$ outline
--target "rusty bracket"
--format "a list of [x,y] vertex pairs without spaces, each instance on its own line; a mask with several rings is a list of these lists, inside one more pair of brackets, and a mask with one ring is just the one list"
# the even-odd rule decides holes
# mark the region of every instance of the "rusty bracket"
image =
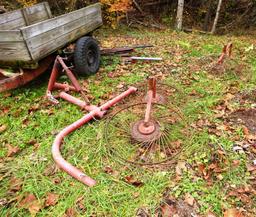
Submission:
[[[46,96],[48,99],[50,101],[55,104],[57,104],[59,103],[57,99],[52,95],[52,91],[58,89],[62,90],[66,92],[71,91],[75,91],[80,93],[86,104],[89,104],[89,101],[84,92],[77,79],[73,73],[70,69],[65,63],[64,60],[66,59],[59,57],[61,56],[57,56],[55,60],[51,75],[49,81],[47,89]],[[72,84],[73,85],[70,85],[66,83],[60,83],[56,82],[58,77],[61,70],[62,69],[63,70],[70,80]]]
[[222,52],[217,62],[219,65],[224,63],[224,61],[226,58],[226,57],[230,58],[232,54],[232,51],[233,45],[231,42],[226,45],[224,45]]

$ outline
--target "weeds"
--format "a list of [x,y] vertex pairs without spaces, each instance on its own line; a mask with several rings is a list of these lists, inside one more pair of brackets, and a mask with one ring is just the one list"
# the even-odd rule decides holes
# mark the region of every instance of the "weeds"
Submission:
[[[143,81],[148,75],[156,75],[161,78],[163,82],[177,89],[171,97],[170,103],[180,108],[186,119],[192,137],[184,135],[182,142],[188,146],[178,158],[186,162],[187,170],[182,173],[180,178],[176,179],[175,168],[171,167],[163,171],[153,171],[120,163],[114,158],[108,155],[107,145],[103,135],[105,120],[91,122],[65,139],[65,144],[62,150],[64,157],[70,162],[98,181],[96,187],[88,188],[54,167],[54,163],[51,157],[51,147],[54,137],[62,128],[78,119],[83,115],[79,108],[66,102],[62,101],[59,106],[52,106],[43,98],[46,89],[49,73],[31,84],[7,94],[1,94],[0,115],[0,126],[6,125],[6,130],[0,133],[0,200],[8,202],[0,206],[0,216],[29,216],[28,210],[19,205],[21,200],[25,198],[27,194],[34,194],[41,205],[37,216],[62,216],[71,210],[81,216],[134,216],[139,208],[146,207],[153,215],[159,204],[166,189],[171,189],[169,194],[182,200],[187,192],[196,200],[199,213],[206,214],[209,210],[222,217],[224,210],[234,206],[245,208],[248,212],[253,213],[253,204],[247,208],[243,200],[226,197],[232,187],[250,185],[250,174],[246,168],[248,161],[246,154],[239,154],[232,151],[235,137],[239,139],[244,139],[244,132],[238,127],[230,133],[226,128],[220,128],[225,123],[215,115],[218,110],[230,89],[235,85],[236,94],[243,90],[253,89],[256,82],[256,60],[253,54],[245,53],[244,49],[255,41],[248,37],[231,37],[235,47],[235,56],[236,64],[243,63],[249,64],[252,69],[238,74],[234,74],[232,70],[222,74],[213,74],[206,71],[203,65],[195,65],[194,58],[220,55],[222,45],[231,39],[225,36],[205,36],[194,34],[177,33],[170,31],[154,32],[142,30],[132,30],[122,29],[111,32],[106,29],[102,29],[96,34],[104,47],[111,47],[138,44],[152,44],[156,47],[139,51],[138,55],[163,57],[164,61],[159,64],[149,64],[139,63],[126,66],[119,57],[107,58],[102,58],[102,68],[97,75],[80,80],[90,96],[93,104],[100,104],[117,92],[121,92],[122,88]],[[44,202],[49,192],[59,195],[58,201],[55,206],[44,207]],[[126,176],[133,176],[144,184],[140,187],[136,187],[124,181]],[[21,179],[22,186],[13,192],[12,178]],[[8,151],[8,145],[19,148],[19,152],[15,153],[13,157],[7,157]],[[215,174],[209,167],[212,163],[223,169],[228,169]],[[224,158],[223,162],[215,162],[213,155],[221,151],[225,153],[217,158]],[[228,106],[239,107],[239,105],[231,102]],[[208,120],[208,124],[202,124],[199,120]],[[106,171],[106,167],[112,170],[111,175]],[[233,166],[238,160],[240,165]],[[204,165],[204,169],[200,169],[200,164]],[[204,173],[210,174],[208,178]],[[255,195],[251,199],[255,201]]]

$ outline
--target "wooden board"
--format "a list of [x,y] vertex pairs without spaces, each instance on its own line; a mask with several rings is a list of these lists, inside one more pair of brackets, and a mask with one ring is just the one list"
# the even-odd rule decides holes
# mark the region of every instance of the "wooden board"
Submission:
[[102,25],[101,9],[100,4],[95,4],[85,8],[48,20],[26,27],[21,29],[23,36],[26,41],[33,60],[38,60],[46,56],[64,46],[67,44],[76,40],[80,37],[87,34]]
[[15,30],[11,31],[0,31],[0,40],[1,38],[0,45],[0,61],[31,61],[31,58],[24,40],[19,30]]
[[43,2],[27,8],[21,9],[6,13],[0,15],[0,30],[12,30],[21,28],[32,24],[46,20],[52,18],[52,16],[49,5],[47,2]]
[[20,28],[26,26],[26,22],[25,21],[21,10],[15,10],[17,11],[10,12],[3,14],[0,15],[0,30],[11,30]]
[[27,26],[52,18],[52,16],[50,8],[48,2],[44,2],[35,5],[31,7],[25,8],[22,10],[24,18],[26,22]]

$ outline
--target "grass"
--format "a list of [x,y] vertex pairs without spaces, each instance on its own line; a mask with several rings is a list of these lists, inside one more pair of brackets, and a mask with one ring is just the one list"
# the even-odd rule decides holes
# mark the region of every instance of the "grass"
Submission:
[[[54,206],[41,209],[36,216],[63,216],[68,208],[74,208],[79,216],[135,216],[138,209],[143,207],[153,213],[163,198],[163,194],[167,189],[171,189],[170,194],[178,198],[184,198],[185,193],[190,193],[196,200],[199,206],[199,212],[204,215],[209,209],[218,216],[222,216],[225,209],[234,206],[243,207],[240,201],[225,200],[228,185],[244,186],[249,184],[249,175],[246,169],[247,157],[232,152],[233,141],[231,136],[224,131],[220,136],[212,135],[205,129],[201,130],[190,127],[191,137],[185,135],[182,142],[189,147],[182,154],[179,160],[184,160],[193,168],[183,173],[179,181],[175,180],[175,167],[162,171],[153,171],[120,164],[116,159],[109,156],[103,133],[106,120],[92,122],[73,133],[65,139],[65,144],[62,151],[64,157],[70,162],[98,181],[97,186],[90,188],[84,186],[61,171],[51,174],[46,174],[54,164],[51,155],[51,146],[56,133],[82,116],[81,110],[75,106],[63,101],[55,107],[47,103],[43,97],[46,89],[49,74],[45,74],[36,81],[22,88],[12,91],[10,96],[6,94],[0,94],[1,100],[0,109],[6,113],[0,114],[0,125],[6,125],[8,129],[0,134],[0,199],[10,200],[17,196],[21,198],[28,193],[33,193],[43,205],[47,192],[53,192],[60,195],[58,203]],[[218,124],[223,123],[214,116],[214,107],[222,101],[232,85],[236,84],[240,91],[254,88],[256,81],[256,59],[253,52],[245,54],[244,49],[256,41],[248,36],[231,37],[227,36],[214,36],[179,33],[169,30],[159,32],[121,28],[115,31],[103,29],[97,32],[97,38],[102,42],[102,46],[114,47],[135,44],[152,44],[156,47],[138,51],[140,55],[157,56],[163,57],[165,61],[158,63],[124,65],[118,57],[102,59],[102,66],[100,72],[96,75],[80,81],[85,84],[90,95],[94,97],[91,103],[96,104],[101,103],[118,90],[118,85],[122,83],[126,86],[142,81],[149,75],[160,75],[165,83],[174,87],[178,90],[172,98],[172,103],[180,108],[189,126],[202,118]],[[235,75],[232,71],[217,75],[208,72],[201,66],[194,68],[198,64],[195,60],[209,55],[218,56],[224,43],[228,42],[231,38],[235,47],[234,57],[238,63],[246,62],[252,69]],[[197,163],[210,163],[213,151],[209,146],[210,142],[217,150],[220,146],[228,153],[226,157],[230,167],[222,174],[223,180],[214,180],[213,184],[209,187],[205,179],[195,174]],[[19,206],[16,200],[8,206],[0,206],[0,216],[31,216],[27,210]],[[22,189],[15,193],[10,192],[12,177],[22,179]],[[145,184],[140,187],[135,187],[123,181],[125,177],[132,175]],[[15,156],[11,158],[7,157],[7,144],[20,147],[21,151]],[[115,176],[103,172],[105,167],[110,167],[116,172]],[[231,162],[237,159],[241,160],[239,167],[233,168]],[[81,197],[84,210],[79,209],[77,202]],[[243,133],[238,129],[234,133],[243,137]],[[33,143],[38,143],[39,147],[35,148]],[[114,79],[108,74],[114,74]]]

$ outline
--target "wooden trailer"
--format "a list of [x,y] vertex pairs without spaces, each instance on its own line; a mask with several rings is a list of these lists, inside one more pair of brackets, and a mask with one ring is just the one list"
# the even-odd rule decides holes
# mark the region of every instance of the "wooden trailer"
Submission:
[[[12,68],[33,69],[38,69],[40,61],[44,61],[44,59],[54,53],[58,50],[75,41],[82,37],[87,35],[102,25],[101,5],[97,3],[89,6],[57,17],[53,17],[48,2],[43,2],[30,7],[21,9],[6,13],[0,15],[0,68],[11,66]],[[0,70],[0,79],[7,76],[3,74],[4,70]]]
[[67,14],[53,18],[48,2],[44,2],[31,7],[18,10],[0,15],[0,65],[16,65],[21,66],[24,68],[36,68],[38,61],[59,49],[96,29],[102,25],[101,9],[100,4],[95,4]]

